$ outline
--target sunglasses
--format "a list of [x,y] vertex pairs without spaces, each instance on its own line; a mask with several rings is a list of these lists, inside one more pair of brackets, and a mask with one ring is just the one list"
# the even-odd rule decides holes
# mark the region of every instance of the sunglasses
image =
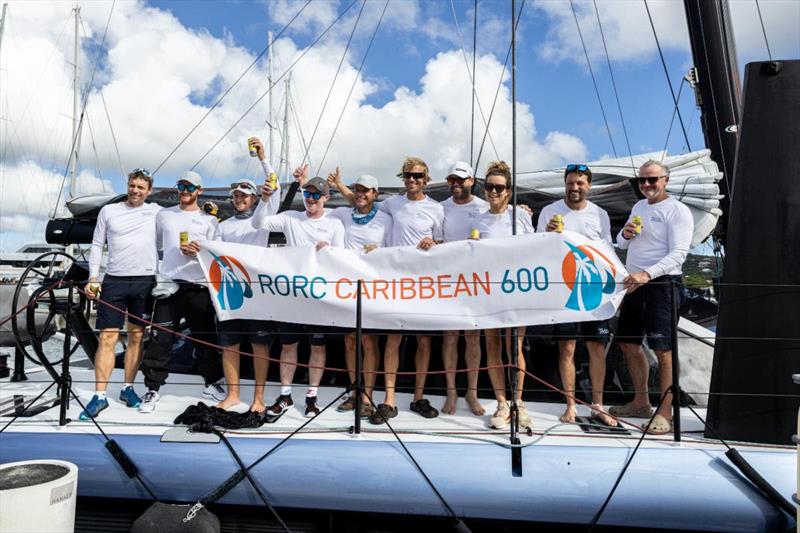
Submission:
[[403,172],[403,177],[404,179],[408,179],[423,180],[425,177],[427,175],[423,172]]
[[651,185],[655,185],[658,181],[660,179],[666,176],[656,176],[654,177],[639,177],[635,179],[640,186],[643,185],[645,182]]
[[175,187],[181,192],[186,192],[193,193],[199,189],[200,187],[197,186],[192,184],[178,183]]
[[454,176],[450,176],[446,178],[447,183],[451,185],[456,184],[463,185],[463,184],[466,180],[471,178],[463,178]]
[[499,184],[487,183],[483,186],[487,192],[491,192],[495,191],[498,193],[502,193],[507,190],[507,186],[504,184]]
[[130,174],[133,176],[142,175],[140,176],[148,177],[148,178],[152,177],[149,171],[143,168],[135,168]]
[[578,172],[587,172],[589,169],[587,165],[583,164],[568,164],[565,169],[567,173]]
[[310,198],[314,200],[318,200],[323,196],[323,192],[313,192],[305,190],[304,189],[303,194],[304,198]]

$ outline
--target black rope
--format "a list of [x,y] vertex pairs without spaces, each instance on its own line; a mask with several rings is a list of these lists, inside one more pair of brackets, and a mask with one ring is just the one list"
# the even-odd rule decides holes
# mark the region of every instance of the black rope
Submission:
[[772,56],[769,44],[761,11],[760,9],[759,0],[755,0],[755,4],[757,9],[759,19],[762,30],[763,35],[768,54],[769,60],[772,61]]
[[596,0],[593,0],[597,20],[609,72],[620,118],[623,131],[629,156],[631,159],[631,164],[635,175],[635,164],[633,160],[631,147],[627,130],[625,123],[620,100],[614,75],[610,60],[610,56],[608,52],[607,46]]
[[351,45],[354,36],[366,5],[367,0],[363,0],[361,8],[357,16],[346,45],[341,57],[321,110],[318,116],[300,165],[301,166],[305,163],[308,157],[308,153],[312,145],[330,99],[332,93],[339,76],[341,69]]
[[601,110],[602,115],[615,158],[618,156],[611,132],[607,117],[593,70],[582,33],[577,15],[574,5],[573,0],[570,0],[570,5],[577,29],[592,81],[597,99]]
[[[639,449],[647,433],[646,431],[642,431],[642,433],[638,440],[636,445],[624,465],[604,502],[590,522],[589,531],[591,533],[594,529],[611,500],[615,492],[623,478],[627,470]],[[649,428],[668,394],[672,391],[671,385],[662,395],[657,408],[654,411],[645,427]]]
[[678,109],[677,113],[686,144],[690,152],[691,151],[691,147],[682,116],[678,107],[678,103],[670,77],[669,73],[657,34],[647,1],[648,0],[643,0],[647,13],[650,24],[655,40],[663,68],[674,104],[675,108]]
[[196,168],[219,144],[270,92],[280,80],[284,78],[299,61],[336,25],[356,2],[358,0],[353,0],[337,17],[334,21],[329,24],[325,29],[297,58],[277,79],[272,82],[268,89],[259,96],[259,97],[231,126],[192,166],[190,170]]
[[381,25],[383,19],[388,6],[389,0],[386,0],[382,12],[375,29],[371,37],[361,62],[355,76],[349,92],[336,123],[330,138],[327,144],[318,168],[316,174],[318,175],[326,158],[335,136],[337,132],[346,109],[363,68],[375,38]]
[[[269,50],[276,40],[284,33],[312,1],[308,0],[302,7],[292,18],[277,34],[273,39],[256,57],[251,63],[241,74],[224,92],[212,105],[199,121],[188,131],[182,139],[155,169],[152,173],[153,177],[160,169],[188,139],[191,135],[205,120],[230,92],[243,78],[251,69]],[[274,84],[274,82],[270,87],[270,91]]]

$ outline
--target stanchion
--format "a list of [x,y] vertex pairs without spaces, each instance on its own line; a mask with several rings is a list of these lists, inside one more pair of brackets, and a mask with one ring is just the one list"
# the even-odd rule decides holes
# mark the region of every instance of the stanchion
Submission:
[[69,281],[68,296],[66,305],[65,322],[65,327],[61,375],[59,381],[60,402],[59,419],[59,425],[63,426],[72,421],[66,417],[69,404],[69,394],[71,387],[71,377],[69,371],[69,360],[71,353],[71,339],[72,333],[71,326],[73,307],[74,284]]
[[361,418],[362,396],[364,389],[362,370],[363,364],[362,339],[362,286],[363,280],[359,279],[357,283],[356,313],[355,364],[355,375],[354,420],[354,432],[357,436],[361,431]]
[[25,381],[28,379],[26,375],[24,370],[25,364],[25,360],[24,355],[21,349],[17,346],[15,346],[14,359],[14,370],[13,374],[10,379],[11,382],[16,382]]
[[679,363],[678,333],[679,311],[679,293],[680,287],[678,281],[673,279],[671,283],[672,314],[671,335],[672,348],[671,352],[672,374],[672,387],[673,395],[672,399],[673,415],[673,438],[675,442],[681,442],[681,391],[679,381],[680,368]]
[[518,336],[517,327],[512,327],[511,342],[509,357],[512,362],[511,376],[509,380],[511,385],[510,430],[511,456],[512,462],[512,477],[522,477],[522,450],[520,446],[521,442],[518,436],[519,432],[519,426],[518,407],[516,399],[518,386],[519,366]]

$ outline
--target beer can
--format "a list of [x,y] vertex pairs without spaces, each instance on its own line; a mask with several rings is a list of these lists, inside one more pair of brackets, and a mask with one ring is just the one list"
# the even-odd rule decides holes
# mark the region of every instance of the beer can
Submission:
[[475,240],[479,240],[480,238],[480,232],[478,229],[474,228],[473,228],[470,233],[470,239]]
[[563,217],[561,214],[555,214],[552,219],[552,220],[557,226],[556,231],[560,233],[563,232],[564,228],[564,224]]
[[277,189],[277,185],[278,179],[277,174],[273,172],[271,172],[268,178],[268,182],[269,186],[273,191]]
[[249,138],[248,141],[248,145],[249,153],[250,157],[256,157],[257,155],[257,150],[256,146],[254,142],[254,138]]
[[638,215],[632,217],[631,222],[635,227],[635,233],[637,234],[641,234],[643,228],[643,224],[642,217]]
[[89,285],[88,290],[96,297],[98,296],[101,291],[101,287],[100,283],[94,282]]
[[180,232],[180,245],[185,245],[189,244],[189,232],[185,231],[181,231],[183,232]]

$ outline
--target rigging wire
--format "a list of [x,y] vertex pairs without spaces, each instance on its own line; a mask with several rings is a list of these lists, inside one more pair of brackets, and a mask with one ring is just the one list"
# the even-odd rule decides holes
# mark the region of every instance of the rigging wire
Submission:
[[[460,47],[469,79],[474,91],[474,79],[471,71],[470,70],[468,58],[463,43],[463,37],[458,20],[453,0],[450,0],[451,8],[457,32],[459,36]],[[476,103],[483,122],[488,131],[489,126],[484,114],[483,109],[476,94],[475,97],[475,101]],[[489,139],[497,159],[500,159],[500,157],[493,139],[490,133],[488,133]]]
[[[676,116],[677,107],[673,109],[673,113],[671,118],[662,153],[662,157],[661,162],[663,162],[663,158],[667,155],[666,154],[667,147]],[[683,78],[679,87],[677,97],[678,103],[680,100],[683,88],[686,83],[686,79]],[[691,117],[688,125],[691,127]]]
[[759,3],[759,0],[755,0],[755,4],[757,9],[759,19],[766,47],[768,54],[769,60],[772,61],[772,56],[763,19]]
[[[295,128],[301,141],[301,146],[304,151],[308,151],[309,147],[304,134],[300,118],[300,112],[296,105],[295,97],[289,92],[289,107]],[[289,155],[286,153],[286,162],[289,163]],[[311,157],[308,157],[309,165],[311,167]]]
[[[480,160],[487,136],[489,127],[491,123],[501,87],[503,83],[503,79],[507,69],[507,65],[511,54],[511,44],[510,42],[508,49],[496,90],[489,116],[488,123],[485,128],[478,154],[473,168],[477,169]],[[515,24],[514,25],[514,30],[518,27],[525,4],[526,0],[522,0]]]
[[609,139],[615,158],[617,158],[618,154],[614,142],[607,117],[601,97],[596,79],[592,67],[577,15],[574,5],[573,0],[569,0],[570,5],[577,29],[584,54],[592,81],[597,99],[599,104]]
[[275,41],[284,33],[306,8],[312,0],[308,0],[302,7],[282,29],[278,33],[274,38],[272,43],[268,44],[234,82],[230,85],[201,118],[189,131],[175,147],[154,170],[152,173],[153,177],[171,157],[185,142],[191,135],[205,120],[211,113],[261,58],[270,48]]
[[121,176],[126,177],[126,172],[122,162],[118,145],[115,133],[110,116],[110,114],[105,100],[103,91],[100,91],[101,102],[102,102],[105,112],[111,135],[121,175]]
[[636,171],[629,139],[629,137],[625,123],[613,70],[611,64],[607,46],[596,0],[593,0],[594,8],[602,41],[613,90],[615,97],[623,131],[629,156],[631,160],[631,165],[634,172]]
[[194,170],[208,155],[212,151],[219,145],[222,141],[269,93],[281,79],[286,76],[297,63],[329,32],[332,27],[339,22],[358,0],[353,0],[325,29],[297,58],[277,79],[273,81],[269,88],[259,96],[259,97],[223,134],[189,169]]
[[670,77],[669,73],[660,43],[657,34],[647,0],[643,0],[645,6],[649,21],[655,40],[667,82],[679,120],[686,144],[689,148],[691,152],[691,147],[682,116],[678,107],[678,103]]
[[309,155],[308,151],[313,143],[333,91],[339,76],[341,69],[351,45],[352,41],[365,8],[367,0],[363,0],[361,7],[355,21],[350,35],[346,44],[327,94],[313,130],[309,139],[308,146],[299,165],[301,166],[305,163]]
[[338,118],[330,138],[327,144],[318,168],[317,171],[317,175],[319,175],[320,170],[326,158],[334,138],[337,132],[346,109],[366,61],[368,55],[380,27],[388,6],[389,0],[386,0],[383,10],[374,30],[360,64],[350,88],[349,92]]
[[470,166],[472,166],[474,162],[473,156],[474,152],[474,137],[475,109],[476,89],[475,85],[476,75],[477,40],[477,24],[478,0],[474,0],[473,33],[473,55],[472,76],[473,80],[472,87],[471,110],[470,146]]
[[[103,179],[100,166],[100,162],[96,144],[90,117],[90,116],[87,110],[86,117],[86,123],[88,127],[89,134],[92,151],[94,155],[95,163],[95,171],[98,177],[102,181]],[[104,184],[103,186],[103,192],[106,192]]]

